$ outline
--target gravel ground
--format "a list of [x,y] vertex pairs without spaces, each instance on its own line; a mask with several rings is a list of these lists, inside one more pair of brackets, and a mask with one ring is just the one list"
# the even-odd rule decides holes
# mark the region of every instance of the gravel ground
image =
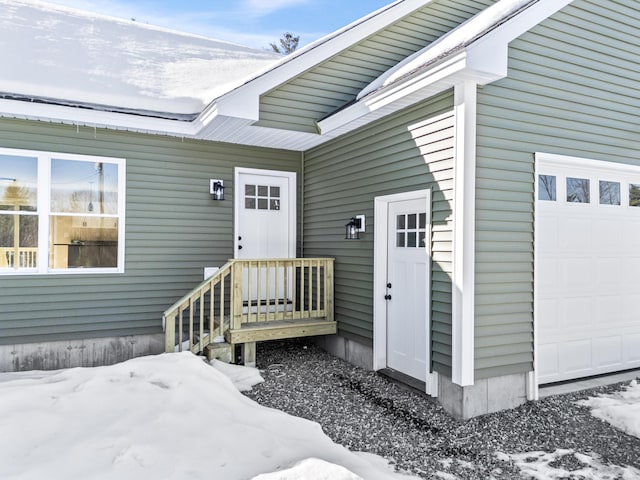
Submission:
[[[626,434],[590,415],[588,408],[576,405],[575,401],[615,390],[615,385],[546,398],[536,402],[530,402],[516,409],[487,415],[467,421],[455,420],[431,398],[394,382],[379,374],[361,369],[330,355],[307,340],[282,341],[258,344],[257,365],[266,381],[245,394],[261,404],[320,423],[325,433],[336,442],[352,450],[375,453],[392,461],[398,469],[425,478],[444,478],[449,474],[461,479],[508,479],[521,478],[520,469],[513,463],[497,459],[496,451],[510,454],[537,451],[553,452],[557,449],[572,449],[579,453],[590,455],[596,454],[604,465],[632,466],[640,470],[640,439]],[[560,467],[570,471],[578,469],[581,464],[570,455],[562,458]]]

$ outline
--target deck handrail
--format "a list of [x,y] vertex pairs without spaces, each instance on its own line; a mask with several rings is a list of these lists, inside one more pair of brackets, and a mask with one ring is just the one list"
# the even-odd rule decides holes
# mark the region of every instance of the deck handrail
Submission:
[[[165,351],[170,352],[186,349],[196,353],[225,336],[228,342],[231,332],[240,330],[249,324],[253,327],[273,324],[279,322],[321,318],[333,322],[333,258],[284,258],[280,259],[232,259],[216,272],[178,300],[163,313],[163,328],[165,332]],[[182,345],[185,339],[189,341],[188,348]]]
[[[38,247],[0,247],[0,268],[37,268]],[[18,260],[16,263],[16,257]]]

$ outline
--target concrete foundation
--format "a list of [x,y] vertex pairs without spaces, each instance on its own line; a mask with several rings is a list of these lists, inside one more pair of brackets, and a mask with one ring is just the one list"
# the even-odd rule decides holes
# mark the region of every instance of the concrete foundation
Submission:
[[[517,407],[527,401],[526,391],[527,375],[523,373],[485,379],[477,380],[473,386],[462,387],[453,383],[451,379],[442,375],[438,375],[438,402],[453,416],[460,419],[468,419],[477,416]],[[336,335],[322,337],[317,337],[316,342],[319,346],[331,354],[359,367],[373,371],[373,348],[352,340]]]
[[453,383],[450,378],[440,375],[439,377],[438,400],[447,411],[454,416],[461,419],[468,419],[477,416],[517,407],[527,401],[526,390],[527,374],[515,374],[498,377],[476,380],[473,386],[462,387]]
[[90,367],[115,364],[132,358],[147,355],[164,353],[164,334],[160,334],[84,339],[77,340],[9,345],[0,345],[0,371],[7,372],[34,370],[52,370],[75,367]]
[[321,337],[316,337],[316,343],[322,348],[331,354],[348,362],[359,367],[369,370],[373,370],[373,348],[337,335],[328,335]]

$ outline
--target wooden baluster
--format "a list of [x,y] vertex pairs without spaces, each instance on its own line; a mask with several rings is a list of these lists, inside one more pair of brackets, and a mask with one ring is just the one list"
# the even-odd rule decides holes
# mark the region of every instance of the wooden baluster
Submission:
[[179,328],[178,333],[178,351],[182,353],[183,333],[183,311],[185,310],[181,307],[179,310],[179,319],[178,324]]
[[[204,290],[201,290],[200,294],[199,307],[200,312],[199,319],[199,334],[200,332],[198,351],[202,351],[204,348],[204,310],[205,306],[204,297]],[[209,330],[210,335],[212,330]]]
[[194,342],[193,343],[194,338],[193,325],[194,309],[194,305],[193,298],[192,296],[189,300],[189,349],[191,352],[191,347],[193,346]]
[[175,311],[173,311],[169,314],[164,317],[165,335],[165,352],[169,353],[174,352],[175,348],[175,327],[176,329],[175,320]]

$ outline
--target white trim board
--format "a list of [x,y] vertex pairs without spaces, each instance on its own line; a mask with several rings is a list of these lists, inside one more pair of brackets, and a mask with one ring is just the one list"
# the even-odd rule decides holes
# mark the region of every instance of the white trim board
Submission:
[[474,384],[475,304],[475,190],[477,85],[471,81],[456,86],[454,94],[455,133],[454,144],[454,196],[453,219],[453,264],[452,287],[452,381],[459,386],[470,386]]
[[[373,315],[374,319],[373,364],[373,369],[377,371],[387,367],[387,309],[384,297],[386,291],[387,273],[388,210],[389,203],[399,201],[419,199],[425,199],[429,219],[431,210],[431,188],[415,191],[382,196],[374,198],[374,282]],[[427,372],[425,385],[427,394],[436,397],[438,393],[438,377],[437,372]],[[430,304],[427,309],[427,355],[428,363],[431,364],[431,324]],[[427,254],[431,259],[431,240],[427,242]],[[431,239],[431,221],[429,221],[427,238]],[[430,268],[429,269],[429,278],[431,277]]]

